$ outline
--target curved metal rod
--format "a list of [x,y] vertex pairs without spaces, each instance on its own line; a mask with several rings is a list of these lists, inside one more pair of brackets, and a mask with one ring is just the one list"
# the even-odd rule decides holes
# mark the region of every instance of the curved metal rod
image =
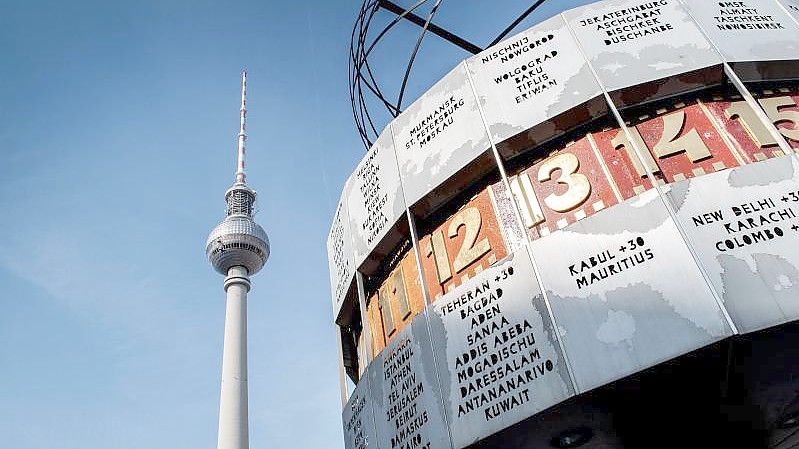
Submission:
[[410,73],[414,62],[422,41],[427,31],[429,25],[436,13],[438,8],[443,0],[437,0],[426,20],[425,24],[418,38],[405,73],[400,90],[396,108],[398,109],[402,109],[402,102]]
[[509,26],[504,30],[490,43],[485,47],[487,48],[492,46],[498,43],[506,36],[511,32],[530,14],[543,4],[545,0],[539,0],[525,11]]
[[[368,54],[363,51],[364,46],[362,45],[357,46],[360,50],[358,57],[352,56],[357,65],[356,74],[360,79],[384,104],[388,108],[390,113],[394,116],[398,115],[399,111],[397,111],[393,104],[387,100],[380,88],[379,84],[371,70],[368,59]],[[363,67],[367,67],[367,75],[369,75],[369,81],[363,75]],[[366,24],[366,28],[368,31],[368,27],[375,13],[373,13]],[[363,39],[361,42],[366,43]]]
[[401,14],[397,15],[394,20],[393,20],[377,35],[367,51],[366,52],[366,57],[370,54],[375,45],[380,41],[385,34],[389,31],[407,15],[411,13],[425,3],[426,3],[430,0],[420,0],[410,8],[406,10]]
[[367,123],[376,137],[378,132],[368,108],[363,93],[364,84],[384,105],[394,116],[393,106],[385,97],[369,67],[367,72],[368,78],[364,75],[362,67],[368,64],[363,51],[366,36],[370,25],[378,8],[378,3],[365,1],[362,7],[352,33],[351,40],[349,71],[350,85],[350,96],[354,119],[363,143],[368,147],[372,143],[366,127]]
[[[349,65],[350,77],[350,96],[353,115],[354,120],[363,144],[367,148],[372,145],[366,125],[367,118],[373,128],[374,128],[363,98],[362,77],[358,68],[359,63],[355,49],[363,45],[365,35],[368,31],[368,27],[364,26],[367,13],[370,9],[369,20],[373,17],[378,8],[376,0],[371,2],[366,0],[362,5],[352,32],[350,49],[351,57]],[[375,93],[379,98],[382,94]]]
[[[387,100],[382,92],[369,64],[368,57],[375,46],[382,38],[402,17],[398,17],[381,31],[371,44],[367,50],[363,50],[365,42],[365,33],[363,33],[363,39],[359,42],[358,49],[360,49],[358,57],[356,58],[351,47],[351,55],[356,64],[356,75],[366,82],[367,86],[384,104],[392,115],[396,117],[400,111],[391,103]],[[421,0],[406,12],[409,13],[421,5],[430,0]],[[362,67],[366,67],[371,83],[364,79],[362,72]],[[366,23],[365,29],[367,29],[374,15],[374,12]]]

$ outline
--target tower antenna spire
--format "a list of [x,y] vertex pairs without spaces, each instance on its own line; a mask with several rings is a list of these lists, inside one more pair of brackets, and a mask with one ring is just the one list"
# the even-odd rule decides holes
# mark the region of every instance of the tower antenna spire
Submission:
[[245,68],[242,72],[241,100],[240,115],[240,130],[238,136],[238,155],[237,160],[236,183],[245,183],[246,181],[245,167],[246,143],[247,138],[246,131],[246,96],[247,72]]

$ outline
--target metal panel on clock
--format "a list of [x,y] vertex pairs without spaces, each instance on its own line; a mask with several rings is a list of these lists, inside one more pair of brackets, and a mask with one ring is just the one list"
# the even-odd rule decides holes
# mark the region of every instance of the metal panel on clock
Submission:
[[[566,11],[564,15],[606,89],[612,91],[701,69],[721,63],[720,58],[684,9],[678,0],[659,0],[644,2],[637,0],[609,0]],[[677,79],[667,79],[659,89],[674,91],[686,90],[679,85],[684,82]]]
[[565,400],[574,394],[564,359],[559,349],[554,330],[527,251],[521,251],[486,269],[437,300],[428,310],[437,367],[442,386],[442,393],[455,448],[460,449]]
[[799,27],[774,0],[706,1],[686,0],[684,3],[692,15],[722,54],[727,61],[734,62],[799,59]]
[[656,191],[651,190],[533,242],[532,248],[535,259],[545,261],[539,269],[579,391],[583,392],[707,345],[732,334],[717,301],[701,274],[677,228]]
[[346,193],[355,263],[358,267],[405,212],[405,205],[394,151],[394,147],[390,129],[386,128],[354,171]]
[[790,155],[776,158],[673,184],[667,195],[674,205],[678,219],[682,222],[691,243],[734,321],[742,332],[755,331],[799,318],[799,197],[799,163]]
[[344,440],[346,449],[376,449],[380,447],[377,442],[378,437],[374,419],[375,412],[367,377],[363,376],[351,395],[342,413],[342,417]]
[[[557,15],[466,60],[492,136],[497,143],[503,141],[601,95],[601,90],[587,62],[580,55],[579,49],[562,16]],[[555,123],[547,122],[552,128],[548,134],[555,135],[564,132]]]
[[[351,241],[350,228],[348,220],[347,206],[342,197],[337,207],[327,241],[327,251],[334,312],[334,319],[338,319],[344,301],[354,280],[355,271]],[[347,191],[350,180],[348,180],[343,191]]]
[[397,158],[407,204],[412,205],[489,149],[489,142],[463,62],[436,84],[392,122]]
[[419,315],[393,339],[375,358],[369,366],[367,373],[375,410],[375,423],[380,440],[379,445],[385,448],[403,448],[408,447],[434,449],[451,449],[452,445],[449,435],[433,358],[429,331],[425,315]]

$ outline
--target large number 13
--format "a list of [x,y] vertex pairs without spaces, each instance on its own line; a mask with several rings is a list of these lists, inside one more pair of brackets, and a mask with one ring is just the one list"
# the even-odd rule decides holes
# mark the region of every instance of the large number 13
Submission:
[[[560,176],[554,182],[565,185],[569,188],[562,194],[551,194],[544,199],[544,203],[552,210],[561,213],[570,211],[582,205],[590,196],[592,189],[590,181],[586,176],[578,172],[580,165],[579,160],[576,155],[564,152],[550,158],[542,163],[537,174],[537,180],[541,183],[553,181],[552,175],[556,170],[560,170]],[[521,174],[511,180],[511,190],[521,209],[523,222],[529,228],[546,221],[528,174]]]
[[567,191],[560,195],[554,193],[548,196],[544,200],[545,204],[551,209],[559,213],[567,212],[584,203],[590,196],[592,188],[590,182],[586,176],[577,172],[580,165],[578,158],[573,153],[560,153],[544,162],[540,167],[538,173],[538,181],[544,183],[552,180],[552,173],[557,170],[560,170],[560,175],[554,182],[568,186]]

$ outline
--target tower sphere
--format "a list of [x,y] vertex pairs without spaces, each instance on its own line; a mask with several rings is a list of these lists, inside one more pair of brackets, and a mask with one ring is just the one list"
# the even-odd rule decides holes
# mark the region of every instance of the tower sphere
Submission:
[[269,256],[270,252],[269,240],[263,228],[254,221],[252,217],[256,195],[244,182],[236,182],[225,194],[227,205],[227,217],[210,233],[206,245],[206,251],[209,261],[219,273],[226,275],[231,267],[242,266],[246,268],[249,275],[255,274],[262,268]]
[[242,266],[246,268],[250,276],[256,273],[264,266],[269,256],[270,250],[268,236],[262,227],[245,214],[234,214],[225,218],[209,235],[206,246],[206,253],[209,261],[217,272],[226,275],[231,267]]

